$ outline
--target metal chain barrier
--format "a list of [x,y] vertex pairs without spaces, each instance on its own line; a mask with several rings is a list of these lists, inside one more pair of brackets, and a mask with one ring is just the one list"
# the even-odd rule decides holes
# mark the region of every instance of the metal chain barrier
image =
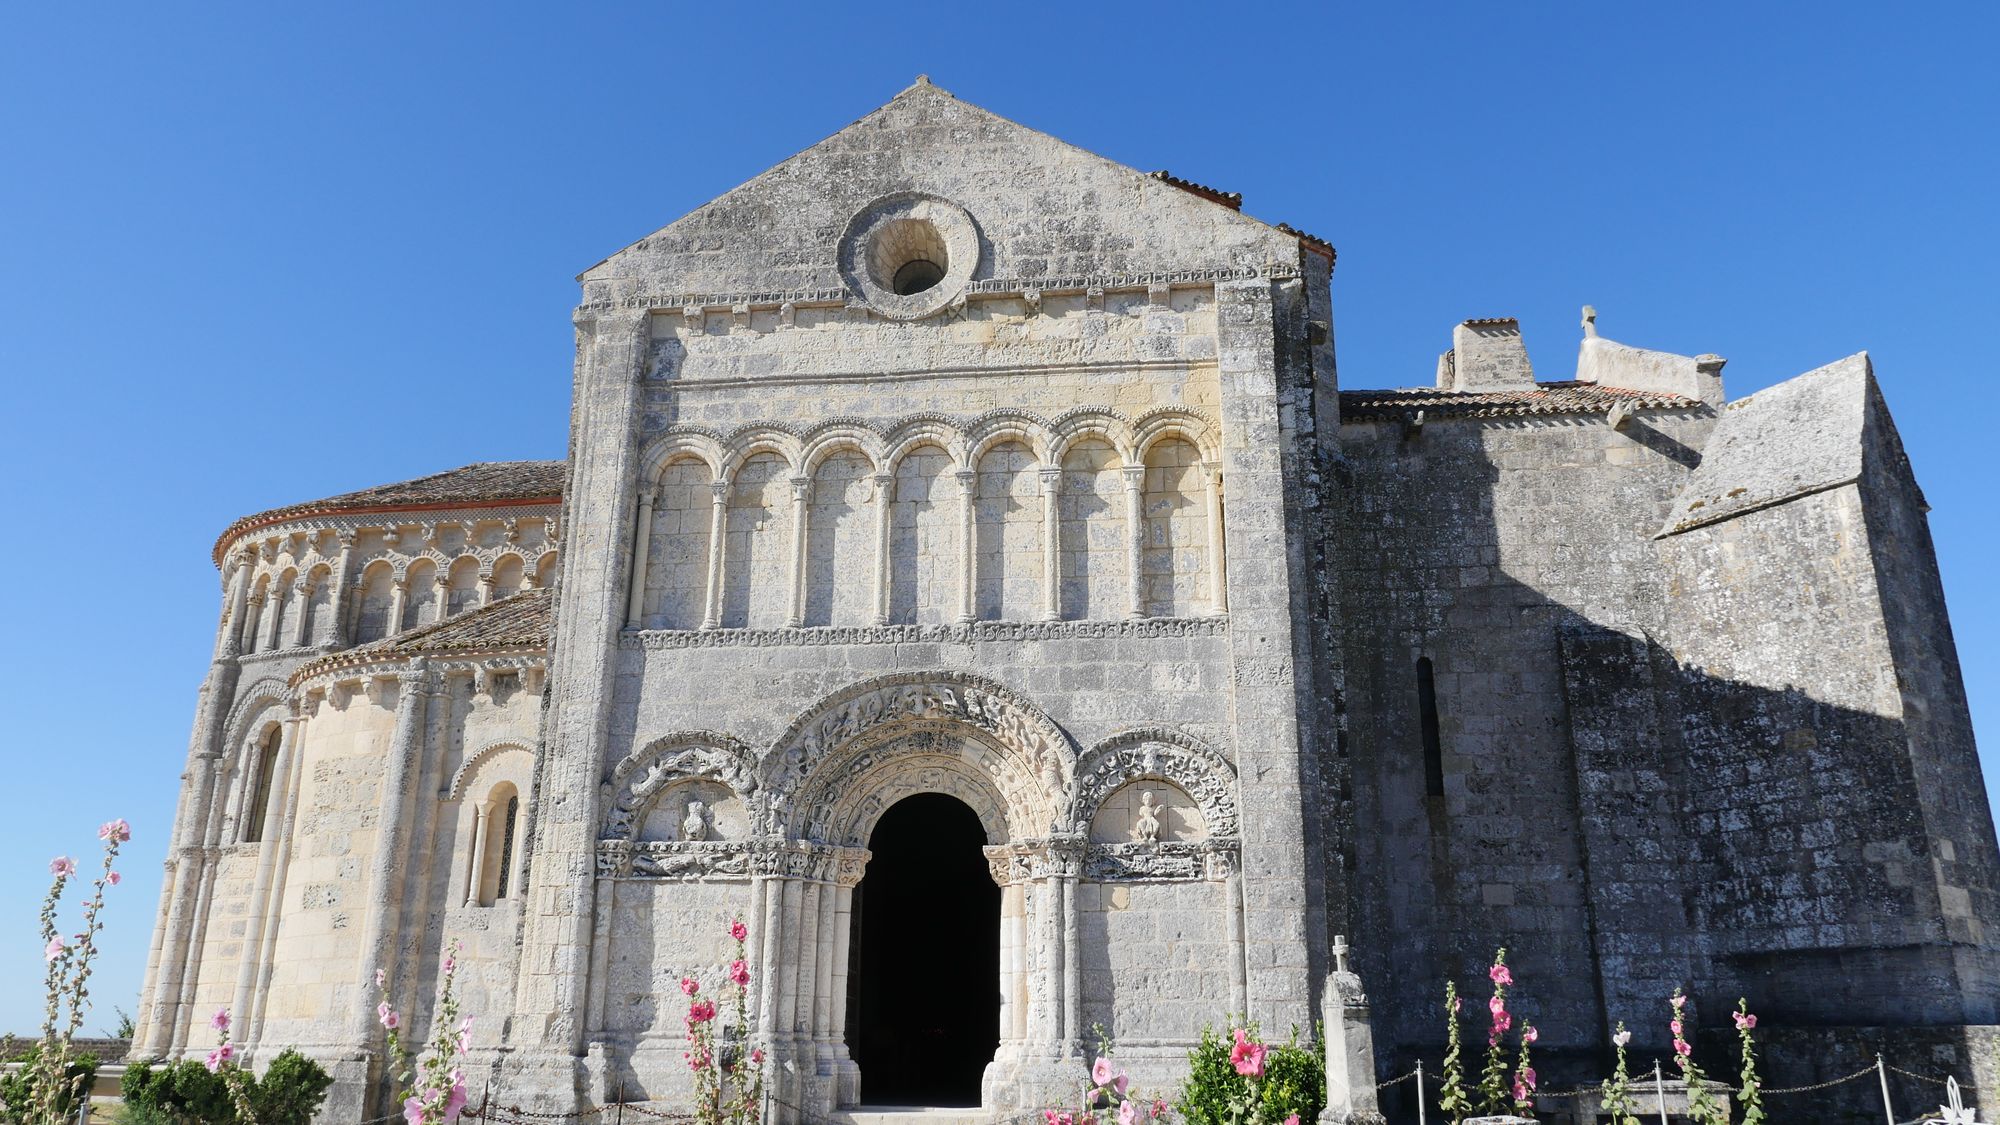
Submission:
[[1417,1078],[1422,1072],[1420,1067],[1400,1076],[1376,1084],[1376,1089],[1380,1091],[1410,1080]]
[[[1892,1064],[1885,1064],[1889,1070],[1902,1076],[1943,1088],[1947,1086],[1947,1079],[1936,1078],[1906,1070]],[[1978,1087],[1959,1081],[1958,1088],[1962,1091],[1974,1091]]]

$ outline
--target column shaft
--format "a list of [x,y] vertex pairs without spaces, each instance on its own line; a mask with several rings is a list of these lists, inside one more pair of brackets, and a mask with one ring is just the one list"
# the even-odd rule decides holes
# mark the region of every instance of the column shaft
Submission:
[[636,529],[636,541],[634,547],[626,625],[627,629],[640,629],[644,622],[644,611],[655,500],[655,494],[649,489],[640,495]]

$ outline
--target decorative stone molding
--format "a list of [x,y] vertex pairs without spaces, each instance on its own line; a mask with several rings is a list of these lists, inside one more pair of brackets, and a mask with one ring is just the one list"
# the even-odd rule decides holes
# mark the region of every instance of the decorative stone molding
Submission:
[[[967,282],[960,291],[963,295],[1017,299],[1030,289],[1042,290],[1045,299],[1052,296],[1086,296],[1107,293],[1148,292],[1155,286],[1203,288],[1223,282],[1259,279],[1286,280],[1303,276],[1297,265],[1279,262],[1257,268],[1237,267],[1095,275],[1075,275],[982,279]],[[691,321],[712,309],[720,314],[742,303],[753,311],[780,311],[788,303],[796,310],[806,308],[848,308],[850,295],[845,289],[798,289],[754,292],[647,294],[583,301],[576,310],[580,316],[619,309],[680,310]]]
[[[725,733],[684,729],[652,740],[614,765],[607,784],[602,839],[629,841],[660,793],[675,782],[699,779],[713,780],[727,786],[749,808],[755,808],[759,785],[755,753],[745,744]],[[689,844],[709,841],[674,841]]]
[[841,824],[834,805],[856,801],[860,777],[891,757],[946,753],[936,741],[896,747],[896,740],[929,733],[958,739],[952,755],[977,761],[1008,810],[1008,835],[1033,835],[1054,824],[1073,772],[1076,753],[1066,733],[1018,694],[995,681],[972,673],[941,670],[895,674],[862,681],[834,693],[799,716],[774,742],[763,767],[767,790],[784,801],[792,831],[834,831]]
[[865,848],[833,847],[805,842],[762,839],[727,841],[639,841],[611,839],[599,841],[595,853],[596,874],[605,878],[671,879],[692,881],[773,876],[852,886],[858,883],[870,855]]
[[750,648],[938,642],[963,644],[972,642],[1120,638],[1175,638],[1227,636],[1227,617],[1207,617],[1064,621],[987,621],[918,625],[792,627],[759,629],[665,630],[626,630],[620,642],[627,649],[663,650],[739,647]]
[[1212,838],[1199,841],[1167,841],[1148,843],[1091,844],[1084,855],[1083,878],[1098,881],[1213,881],[1225,879],[1239,868],[1239,843],[1233,838]]
[[1196,802],[1211,837],[1235,837],[1239,830],[1236,770],[1225,756],[1189,735],[1166,728],[1141,728],[1118,733],[1098,743],[1080,759],[1070,821],[1074,831],[1085,832],[1106,798],[1127,784],[1148,779],[1169,782],[1184,791]]
[[235,691],[235,698],[222,727],[226,740],[232,742],[240,739],[244,725],[256,712],[269,707],[287,707],[295,700],[293,690],[285,681],[272,677],[263,677]]
[[534,756],[534,747],[519,740],[508,739],[493,742],[467,758],[454,773],[446,788],[440,795],[440,800],[453,801],[462,799],[465,794],[465,785],[485,762],[507,751],[519,751]]

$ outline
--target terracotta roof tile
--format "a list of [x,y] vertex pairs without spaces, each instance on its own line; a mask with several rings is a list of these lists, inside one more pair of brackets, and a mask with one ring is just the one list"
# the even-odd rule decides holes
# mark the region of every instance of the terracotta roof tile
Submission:
[[1637,409],[1699,409],[1702,402],[1665,392],[1640,391],[1571,381],[1537,384],[1534,389],[1463,392],[1424,388],[1341,391],[1342,420],[1406,420],[1422,409],[1428,417],[1496,417],[1603,413],[1620,404]]
[[393,511],[401,509],[417,510],[516,502],[556,502],[565,486],[566,461],[508,461],[476,463],[441,473],[264,511],[235,520],[217,539],[214,554],[219,565],[225,545],[244,532],[292,518],[346,511]]
[[1164,169],[1146,173],[1150,177],[1237,211],[1241,210],[1243,197],[1241,192],[1228,192],[1176,176]]
[[316,659],[301,666],[291,677],[294,683],[334,668],[389,658],[460,654],[515,649],[547,649],[551,641],[554,615],[553,591],[545,588],[519,592],[482,608],[390,637]]

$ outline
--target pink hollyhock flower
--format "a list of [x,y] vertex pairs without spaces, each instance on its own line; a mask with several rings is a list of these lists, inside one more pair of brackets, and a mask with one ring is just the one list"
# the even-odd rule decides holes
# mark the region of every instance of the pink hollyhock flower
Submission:
[[716,1008],[713,1002],[705,1001],[696,1001],[690,1005],[686,1019],[690,1023],[704,1023],[713,1020],[716,1014]]
[[1057,1113],[1054,1119],[1056,1125],[1075,1125],[1075,1118],[1069,1112],[1066,1111]]
[[1135,1125],[1137,1115],[1134,1103],[1126,1101],[1119,1105],[1116,1116],[1119,1125]]
[[1677,1037],[1673,1042],[1673,1047],[1675,1054],[1684,1058],[1691,1054],[1691,1045],[1684,1040]]
[[1683,1033],[1684,1025],[1682,1019],[1676,1018],[1670,1022],[1670,1030],[1676,1038],[1680,1037]]
[[1235,1042],[1230,1055],[1232,1066],[1238,1074],[1246,1077],[1261,1078],[1264,1072],[1267,1048],[1262,1043],[1252,1043],[1244,1029],[1239,1028],[1234,1031]]
[[1677,1012],[1684,1006],[1686,999],[1684,995],[1678,992],[1669,999],[1672,1006]]
[[1117,1094],[1122,1097],[1126,1094],[1130,1081],[1128,1076],[1122,1070],[1114,1076],[1112,1085]]
[[1745,1031],[1756,1028],[1757,1018],[1754,1014],[1737,1012],[1731,1014],[1739,1031]]
[[375,979],[376,987],[379,989],[385,986],[386,978],[386,973],[384,969],[378,968],[375,974]]
[[1091,1072],[1091,1078],[1094,1085],[1101,1087],[1109,1085],[1114,1074],[1114,1068],[1108,1058],[1100,1057],[1093,1064]]
[[1622,1048],[1628,1045],[1631,1039],[1631,1033],[1626,1030],[1622,1030],[1613,1035],[1613,1041],[1615,1046]]
[[1452,1011],[1455,1016],[1462,1011],[1462,998],[1456,995],[1452,996]]
[[1051,1108],[1044,1110],[1044,1116],[1046,1125],[1055,1125],[1057,1114],[1055,1110]]
[[753,1065],[757,1065],[761,1066],[764,1061],[765,1056],[761,1048],[753,1048],[750,1055],[750,1059]]
[[122,875],[118,872],[114,870],[107,873],[107,880],[110,885],[114,886],[119,885],[122,881]]
[[45,949],[45,960],[52,962],[59,958],[64,952],[66,947],[63,941],[59,936],[51,939]]
[[740,920],[734,920],[730,928],[730,934],[733,940],[740,942],[746,940],[747,936],[747,926]]
[[229,1029],[231,1021],[230,1013],[227,1008],[222,1008],[215,1013],[210,1022],[212,1028],[226,1034]]
[[1510,1029],[1513,1023],[1513,1016],[1503,1011],[1495,1014],[1493,1021],[1493,1032],[1496,1037]]
[[124,819],[120,818],[106,823],[100,827],[98,834],[101,840],[124,842],[129,841],[131,835],[129,825]]
[[207,1070],[214,1074],[220,1069],[221,1061],[219,1049],[209,1053],[206,1058],[204,1064]]
[[65,856],[58,856],[50,862],[49,869],[52,875],[66,878],[74,875],[76,871],[75,861]]
[[1166,1116],[1170,1107],[1163,1099],[1156,1099],[1153,1104],[1151,1116],[1157,1119],[1164,1119]]
[[739,959],[732,962],[728,970],[728,978],[738,986],[747,986],[750,979],[750,974],[747,964],[744,960]]
[[400,1027],[400,1016],[389,1004],[386,1000],[378,1004],[377,1012],[379,1021],[386,1029],[395,1030]]
[[452,1070],[451,1075],[452,1082],[443,1111],[442,1120],[446,1125],[458,1119],[467,1104],[467,1094],[464,1076],[461,1070]]
[[1505,964],[1497,963],[1489,969],[1489,978],[1494,985],[1503,987],[1513,985],[1513,980],[1509,969]]
[[413,1095],[404,1102],[404,1114],[407,1125],[425,1125],[426,1119],[421,1099]]
[[453,956],[448,955],[443,961],[441,966],[442,972],[448,975],[454,973],[457,966]]
[[1522,1034],[1522,1042],[1525,1044],[1531,1044],[1537,1041],[1539,1037],[1538,1029],[1531,1025],[1524,1027]]
[[699,984],[693,977],[683,977],[680,982],[680,988],[684,995],[691,997],[697,994],[699,990]]
[[1292,1114],[1287,1117],[1283,1125],[1299,1125],[1300,1120],[1298,1114]]

